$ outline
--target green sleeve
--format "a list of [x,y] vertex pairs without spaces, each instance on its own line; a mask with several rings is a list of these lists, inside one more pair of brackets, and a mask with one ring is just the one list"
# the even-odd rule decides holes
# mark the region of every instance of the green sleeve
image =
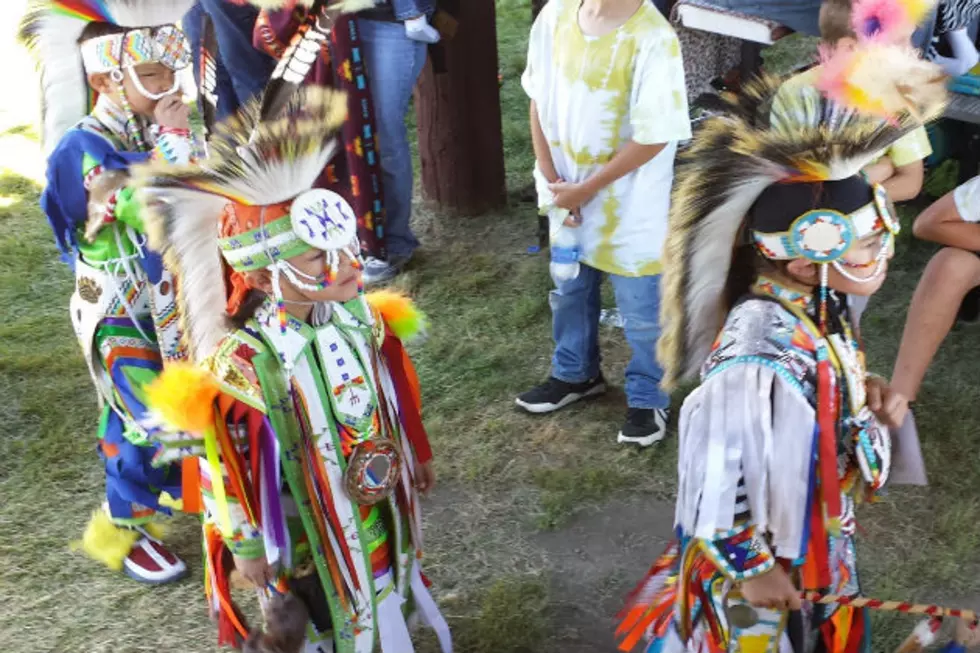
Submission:
[[140,232],[144,232],[144,225],[141,214],[141,205],[135,196],[134,189],[128,186],[121,189],[118,193],[115,214],[117,220],[135,229]]

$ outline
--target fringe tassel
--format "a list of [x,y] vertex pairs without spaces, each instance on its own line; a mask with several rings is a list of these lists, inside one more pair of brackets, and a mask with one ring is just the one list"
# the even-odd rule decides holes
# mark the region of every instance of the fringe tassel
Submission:
[[209,574],[207,586],[209,604],[217,606],[219,646],[229,646],[239,649],[249,633],[247,622],[232,599],[229,577],[232,570],[228,562],[229,555],[220,531],[209,523],[205,528],[205,547]]
[[840,535],[841,502],[837,460],[837,417],[838,411],[837,390],[834,380],[834,373],[827,352],[818,352],[819,359],[817,366],[818,390],[819,455],[820,483],[822,502],[827,531],[832,535]]

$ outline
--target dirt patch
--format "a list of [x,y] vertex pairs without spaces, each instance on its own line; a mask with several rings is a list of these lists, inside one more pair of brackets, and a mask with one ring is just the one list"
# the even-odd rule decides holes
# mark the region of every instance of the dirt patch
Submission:
[[528,497],[521,492],[488,498],[453,486],[442,486],[425,504],[430,560],[427,566],[437,584],[437,592],[450,614],[455,601],[470,589],[464,584],[504,575],[540,577],[549,588],[547,649],[568,653],[614,651],[613,630],[625,597],[672,536],[673,506],[666,502],[638,496],[620,494],[600,505],[590,506],[553,531],[538,531],[526,509]]

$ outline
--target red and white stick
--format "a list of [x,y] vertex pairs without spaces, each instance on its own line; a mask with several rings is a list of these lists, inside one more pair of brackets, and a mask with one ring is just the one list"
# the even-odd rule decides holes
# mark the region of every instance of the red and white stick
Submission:
[[930,604],[919,604],[895,601],[886,601],[867,597],[826,594],[811,591],[803,593],[802,597],[808,601],[821,604],[835,604],[856,607],[864,607],[875,610],[884,611],[892,611],[916,615],[923,615],[931,617],[956,617],[971,621],[978,621],[978,615],[976,611],[964,609],[956,609]]

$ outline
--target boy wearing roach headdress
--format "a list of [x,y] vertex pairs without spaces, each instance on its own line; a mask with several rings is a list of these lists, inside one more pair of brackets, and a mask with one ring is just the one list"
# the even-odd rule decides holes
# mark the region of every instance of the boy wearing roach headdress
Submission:
[[[356,218],[350,206],[335,191],[310,189],[338,146],[338,131],[345,113],[343,96],[308,86],[294,92],[276,119],[258,122],[255,106],[219,127],[209,143],[210,157],[196,166],[150,165],[140,171],[139,182],[149,216],[150,236],[181,281],[179,291],[189,348],[200,366],[171,365],[150,389],[150,404],[168,431],[161,434],[168,457],[200,456],[210,600],[219,620],[220,640],[233,644],[249,633],[230,598],[228,575],[232,568],[269,594],[268,631],[248,638],[251,651],[289,650],[305,640],[305,651],[412,653],[408,619],[414,613],[437,631],[444,653],[452,650],[448,628],[430,594],[421,571],[420,493],[432,487],[431,451],[420,417],[417,379],[401,342],[421,326],[421,317],[405,298],[388,293],[363,296]],[[295,610],[275,599],[288,589],[300,599]]]
[[192,154],[187,108],[181,100],[177,72],[190,62],[189,46],[175,23],[192,3],[188,0],[33,0],[22,25],[21,38],[36,54],[42,67],[44,144],[48,154],[47,185],[40,199],[63,257],[75,269],[76,285],[69,312],[100,399],[99,448],[106,467],[106,502],[90,522],[81,546],[91,556],[141,582],[160,584],[175,580],[185,573],[185,565],[153,535],[156,517],[180,506],[181,486],[180,469],[170,465],[156,466],[149,433],[141,424],[146,412],[142,387],[160,371],[165,360],[182,359],[173,280],[163,269],[159,257],[147,249],[140,209],[128,180],[130,165],[153,158],[186,162]]
[[870,295],[883,284],[899,224],[883,187],[869,184],[859,173],[875,154],[942,110],[943,84],[929,63],[891,60],[894,73],[927,79],[911,99],[898,90],[876,99],[891,114],[885,120],[858,113],[822,98],[808,118],[771,128],[768,116],[779,82],[762,79],[731,100],[730,111],[705,123],[678,170],[665,261],[664,334],[658,351],[670,385],[700,376],[700,385],[685,401],[679,419],[679,475],[675,522],[677,538],[630,598],[619,631],[621,650],[630,651],[646,637],[653,651],[759,651],[869,651],[868,622],[858,609],[800,603],[802,590],[851,596],[859,592],[853,539],[855,503],[873,497],[889,477],[892,462],[908,454],[904,448],[894,448],[887,428],[897,426],[891,388],[869,373],[849,323],[844,294]]

